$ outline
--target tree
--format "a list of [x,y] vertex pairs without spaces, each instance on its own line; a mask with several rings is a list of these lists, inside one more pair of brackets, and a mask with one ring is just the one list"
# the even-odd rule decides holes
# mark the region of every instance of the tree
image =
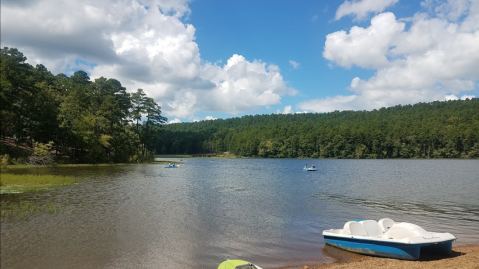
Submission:
[[143,143],[142,154],[145,155],[148,150],[154,150],[155,139],[160,131],[159,126],[167,121],[167,118],[161,115],[161,108],[153,99],[149,97],[144,97],[144,109],[146,113],[145,118],[146,116],[146,120],[144,123],[144,129],[143,133],[141,137]]
[[30,125],[32,113],[30,109],[35,101],[38,90],[35,86],[35,81],[33,76],[33,67],[25,62],[27,58],[15,48],[4,47],[0,52],[0,101],[2,105],[1,112],[1,132],[2,136],[14,136],[18,141],[28,137],[32,130]]
[[131,113],[131,117],[135,122],[136,120],[136,130],[138,134],[139,132],[139,121],[140,121],[143,114],[146,113],[145,107],[146,95],[143,91],[142,89],[138,89],[137,92],[132,93],[131,95],[132,109]]

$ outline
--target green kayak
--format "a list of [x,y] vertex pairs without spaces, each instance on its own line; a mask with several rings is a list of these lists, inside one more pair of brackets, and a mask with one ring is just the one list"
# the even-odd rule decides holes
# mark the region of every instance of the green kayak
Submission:
[[223,262],[218,266],[218,269],[262,269],[262,268],[249,262],[241,260],[227,260]]

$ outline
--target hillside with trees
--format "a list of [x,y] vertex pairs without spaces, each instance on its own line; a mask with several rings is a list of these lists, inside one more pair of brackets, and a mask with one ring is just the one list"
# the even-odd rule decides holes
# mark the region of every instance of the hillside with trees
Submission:
[[137,162],[151,159],[153,154],[222,154],[226,152],[242,157],[287,158],[479,158],[479,99],[473,99],[401,105],[370,111],[337,111],[329,113],[285,114],[259,115],[187,123],[165,124],[167,119],[161,115],[161,107],[140,89],[130,94],[117,79],[100,77],[92,82],[85,71],[77,71],[69,77],[64,74],[53,75],[45,66],[39,64],[34,67],[26,62],[26,57],[15,48],[2,48],[0,55],[1,149],[0,154],[23,158],[31,163],[46,164],[56,157],[56,161],[80,163],[106,163]]
[[401,105],[370,111],[338,111],[320,114],[282,114],[247,116],[237,118],[212,120],[190,123],[169,124],[164,127],[164,132],[157,146],[157,152],[164,154],[188,154],[228,152],[237,156],[275,158],[346,158],[350,159],[377,158],[479,158],[479,99],[473,99]]
[[53,75],[45,66],[39,64],[34,67],[26,62],[26,57],[16,49],[6,47],[0,50],[1,64],[0,70],[1,134],[1,154],[13,157],[35,160],[41,155],[50,152],[59,159],[66,162],[106,163],[142,161],[151,158],[160,134],[160,126],[168,120],[161,115],[161,107],[140,89],[133,93],[129,94],[117,79],[100,77],[92,82],[85,71],[76,71],[70,78],[64,74]]

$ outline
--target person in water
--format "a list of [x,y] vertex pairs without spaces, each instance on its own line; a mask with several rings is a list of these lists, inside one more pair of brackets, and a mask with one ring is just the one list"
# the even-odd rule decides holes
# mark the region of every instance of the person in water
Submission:
[[312,168],[315,168],[315,166],[316,165],[312,164]]

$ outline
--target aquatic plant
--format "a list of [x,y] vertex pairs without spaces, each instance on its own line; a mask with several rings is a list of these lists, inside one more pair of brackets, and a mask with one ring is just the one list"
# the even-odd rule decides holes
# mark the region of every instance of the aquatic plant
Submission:
[[33,213],[40,212],[46,212],[51,214],[58,213],[58,210],[52,202],[45,204],[40,204],[36,202],[30,201],[21,201],[17,203],[7,202],[2,201],[1,206],[0,214],[2,219],[12,219],[16,218],[22,220],[27,220]]
[[35,191],[64,186],[68,186],[74,184],[76,181],[74,177],[68,176],[46,175],[25,174],[19,175],[15,174],[3,173],[0,179],[0,193],[19,193]]

